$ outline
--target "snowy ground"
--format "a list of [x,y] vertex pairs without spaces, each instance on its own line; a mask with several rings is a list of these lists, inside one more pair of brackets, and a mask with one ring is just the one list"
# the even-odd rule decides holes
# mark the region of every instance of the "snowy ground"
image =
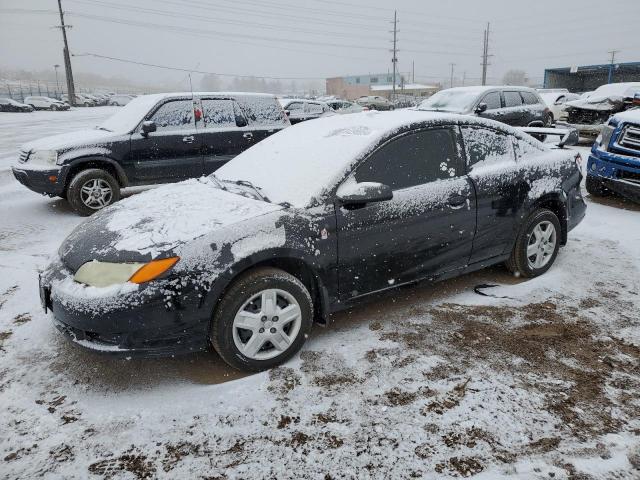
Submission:
[[[97,356],[69,344],[56,332],[38,305],[37,272],[71,229],[81,221],[62,200],[46,199],[26,190],[6,175],[0,175],[0,474],[0,478],[367,478],[443,478],[472,475],[479,479],[638,479],[640,469],[640,208],[613,200],[590,201],[586,219],[571,235],[555,266],[546,275],[531,281],[516,280],[497,267],[432,286],[404,289],[357,310],[337,315],[329,328],[316,328],[301,354],[286,366],[246,378],[225,367],[214,354],[159,360],[116,360]],[[95,124],[107,108],[30,115],[51,115],[29,134],[8,117],[0,116],[0,152],[8,161],[18,144],[58,127],[77,128],[83,120]],[[484,291],[495,297],[474,294],[473,286],[486,283],[499,285]]]

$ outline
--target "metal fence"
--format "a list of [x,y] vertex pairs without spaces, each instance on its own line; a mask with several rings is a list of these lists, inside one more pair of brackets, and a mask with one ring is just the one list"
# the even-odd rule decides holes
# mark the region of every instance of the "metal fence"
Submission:
[[[66,88],[66,84],[47,81],[42,81],[36,80],[26,81],[8,80],[0,79],[0,98],[11,98],[22,103],[26,97],[33,96],[43,96],[60,99],[62,95],[67,93]],[[105,86],[101,86],[90,88],[76,84],[75,89],[76,93],[80,94],[85,93],[106,93],[110,92],[117,93],[140,93],[136,89],[132,88],[124,89]]]

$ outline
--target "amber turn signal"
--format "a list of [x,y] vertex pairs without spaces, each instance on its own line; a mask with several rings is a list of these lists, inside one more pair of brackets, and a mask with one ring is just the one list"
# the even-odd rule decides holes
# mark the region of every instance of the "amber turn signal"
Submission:
[[146,264],[139,269],[130,277],[129,282],[139,284],[147,282],[155,279],[171,268],[179,261],[180,257],[173,257],[164,259],[154,260]]

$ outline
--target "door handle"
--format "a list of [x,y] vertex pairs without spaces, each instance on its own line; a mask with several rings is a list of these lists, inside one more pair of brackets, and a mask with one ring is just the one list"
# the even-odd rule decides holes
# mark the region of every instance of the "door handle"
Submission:
[[458,209],[463,208],[466,203],[467,199],[467,197],[460,195],[454,195],[449,197],[448,202],[450,207],[454,209]]
[[252,139],[253,137],[253,133],[249,132],[247,132],[243,134],[243,137],[247,139]]
[[192,134],[191,136],[189,136],[183,137],[182,141],[185,143],[193,143],[195,138],[194,137]]

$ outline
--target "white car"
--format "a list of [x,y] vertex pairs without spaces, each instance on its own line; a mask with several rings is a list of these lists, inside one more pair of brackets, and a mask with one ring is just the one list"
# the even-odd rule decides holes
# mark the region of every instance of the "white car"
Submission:
[[113,95],[109,98],[108,103],[108,105],[117,106],[124,106],[128,104],[133,98],[132,96],[128,95],[120,95],[116,94],[118,95]]
[[69,105],[59,100],[44,96],[30,96],[25,98],[24,103],[31,106],[35,110],[69,110]]
[[356,113],[361,112],[369,109],[356,103],[344,100],[331,100],[326,102],[333,111],[340,114]]
[[544,101],[548,107],[552,116],[552,122],[562,120],[566,120],[567,115],[566,112],[566,102],[578,99],[580,95],[561,90],[557,91],[539,91],[540,96]]

